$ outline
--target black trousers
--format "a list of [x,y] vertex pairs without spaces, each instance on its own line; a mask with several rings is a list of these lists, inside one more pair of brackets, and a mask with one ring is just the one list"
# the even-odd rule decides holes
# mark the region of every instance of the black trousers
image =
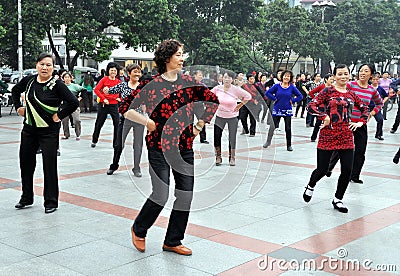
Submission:
[[199,134],[200,138],[200,142],[202,142],[206,141],[206,126],[205,124],[202,130]]
[[300,107],[302,108],[301,113],[301,117],[305,116],[304,115],[304,113],[307,103],[307,98],[304,94],[303,97],[303,99],[299,102],[297,102],[296,111],[295,116],[297,117],[299,109],[300,109]]
[[170,166],[172,162],[167,161],[165,156],[162,152],[151,149],[148,149],[148,158],[150,166],[150,173],[152,184],[152,193],[143,206],[133,224],[133,230],[138,237],[146,237],[148,229],[152,226],[167,202],[169,194],[170,175],[171,167],[175,182],[175,197],[176,197],[170,217],[164,244],[168,246],[178,246],[184,238],[184,234],[186,229],[193,195],[194,179],[194,169],[193,171],[194,157],[193,150],[182,151],[178,154],[186,164],[188,166]]
[[[367,129],[367,125],[364,124],[362,127],[358,128],[353,132],[355,149],[354,150],[354,159],[352,168],[351,179],[359,179],[361,171],[365,161],[365,154],[367,145],[368,135]],[[329,163],[329,168],[327,170],[332,171],[336,164],[339,159],[338,153],[334,153],[336,154],[333,154]]]
[[311,136],[311,140],[316,140],[320,129],[320,125],[322,124],[322,120],[316,119],[316,123],[314,125],[313,132]]
[[291,116],[273,116],[274,127],[270,126],[268,133],[267,140],[268,143],[271,143],[274,133],[274,130],[279,127],[280,119],[283,118],[285,123],[285,130],[287,147],[291,146],[291,136],[292,138],[291,131]]
[[36,166],[36,153],[39,147],[42,149],[43,171],[44,179],[44,189],[43,193],[44,197],[44,206],[51,208],[58,208],[58,202],[59,190],[58,183],[57,160],[57,151],[59,144],[59,127],[57,130],[46,128],[37,128],[26,125],[24,125],[21,135],[21,140],[19,156],[20,160],[20,165],[22,185],[22,195],[19,203],[32,204],[34,200],[33,181],[34,173]]
[[317,167],[312,173],[308,185],[311,187],[315,187],[318,181],[327,173],[331,157],[334,152],[338,154],[340,160],[341,166],[341,173],[339,177],[336,191],[335,196],[338,199],[342,200],[348,186],[352,169],[353,163],[353,149],[345,150],[336,150],[338,151],[329,150],[325,150],[317,149]]
[[111,117],[113,122],[113,147],[117,147],[117,136],[118,130],[119,116],[117,104],[111,104],[107,105],[102,103],[99,103],[97,112],[97,116],[96,118],[94,131],[92,137],[92,143],[97,143],[99,138],[100,132],[107,118],[107,116],[109,113]]
[[87,90],[86,95],[83,99],[84,103],[84,111],[86,112],[90,112],[88,113],[92,112],[93,106],[93,91],[88,91]]
[[[248,106],[246,105],[239,109],[239,117],[240,119],[245,132],[248,133],[250,132],[250,135],[255,135],[256,129],[256,121],[255,116],[258,114],[255,114],[256,110],[256,109],[251,106]],[[250,117],[250,129],[249,131],[247,120],[248,117]],[[255,107],[254,103],[253,106]]]
[[122,153],[123,147],[123,140],[122,135],[125,118],[124,116],[119,115],[119,120],[117,134],[117,138],[116,143],[114,146],[113,162],[110,166],[110,169],[113,170],[117,170],[119,167],[119,163],[120,157]]
[[400,123],[400,99],[398,103],[398,108],[397,113],[395,119],[395,121],[392,127],[392,130],[397,131],[398,128]]

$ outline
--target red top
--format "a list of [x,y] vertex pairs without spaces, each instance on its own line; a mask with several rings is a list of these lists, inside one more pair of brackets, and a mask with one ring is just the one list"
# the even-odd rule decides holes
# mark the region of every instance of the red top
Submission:
[[326,87],[325,83],[322,84],[316,87],[309,92],[309,96],[313,99]]
[[318,94],[309,104],[307,109],[311,114],[323,118],[329,115],[330,119],[330,125],[321,129],[319,136],[317,149],[328,150],[354,149],[354,142],[353,133],[349,128],[350,116],[354,107],[356,107],[362,112],[359,120],[366,124],[369,112],[368,109],[368,104],[366,104],[353,92],[348,90],[347,92],[343,93],[336,90],[335,87],[328,87]]
[[109,104],[118,104],[118,102],[119,101],[115,100],[121,96],[118,94],[106,94],[103,92],[103,88],[106,87],[112,87],[122,82],[118,79],[111,80],[108,76],[104,76],[99,82],[94,89],[95,94],[100,98],[100,103],[104,103],[105,98],[109,101]]

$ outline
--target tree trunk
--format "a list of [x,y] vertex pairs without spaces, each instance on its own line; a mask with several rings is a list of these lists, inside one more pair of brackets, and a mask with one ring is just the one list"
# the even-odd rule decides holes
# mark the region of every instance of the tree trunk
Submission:
[[281,67],[284,57],[283,55],[279,62],[278,68],[277,69]]
[[263,64],[260,63],[257,58],[255,54],[255,51],[251,51],[253,52],[253,56],[250,55],[249,52],[246,52],[247,57],[254,63],[264,70],[265,72],[266,70],[266,69]]
[[55,47],[51,34],[51,29],[47,29],[46,32],[50,45],[51,48],[53,53],[54,53],[56,59],[56,63],[60,64],[60,68],[63,68],[62,60],[59,54],[59,53]]
[[65,30],[65,43],[66,59],[66,63],[70,72],[72,72],[73,67],[73,65],[71,69],[70,58],[69,41],[69,38],[68,33],[69,35],[69,30],[68,25],[66,25]]
[[73,72],[73,69],[77,62],[77,58],[78,59],[80,55],[78,52],[74,55],[73,59],[69,62],[71,63],[68,63],[68,67],[70,72]]
[[300,55],[298,55],[290,70],[293,70],[294,67],[297,63],[300,57]]
[[290,56],[292,51],[290,48],[289,52],[288,56],[287,56],[285,68],[288,69],[288,67]]
[[391,61],[392,63],[393,58],[390,58],[392,59],[388,60],[383,71],[388,71],[388,66],[389,68]]
[[354,65],[350,73],[352,74],[354,70],[356,67],[356,65]]

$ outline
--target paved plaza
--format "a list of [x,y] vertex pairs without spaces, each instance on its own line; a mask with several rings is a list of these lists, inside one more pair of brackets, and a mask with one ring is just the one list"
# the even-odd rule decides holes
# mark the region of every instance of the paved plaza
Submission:
[[[132,171],[132,133],[128,137],[120,164],[121,168],[109,177],[106,172],[112,160],[112,123],[110,119],[106,121],[96,148],[90,146],[96,113],[81,114],[82,126],[81,140],[76,142],[73,129],[69,140],[60,140],[61,155],[58,160],[60,202],[58,210],[51,214],[44,214],[42,191],[43,187],[42,156],[38,154],[35,176],[35,202],[33,206],[22,210],[14,209],[21,193],[18,153],[22,118],[13,113],[8,115],[10,108],[3,108],[0,123],[0,275],[306,275],[400,275],[400,165],[393,164],[392,159],[400,144],[400,132],[390,135],[389,130],[394,120],[396,110],[390,111],[384,125],[384,141],[374,140],[375,120],[369,122],[369,139],[366,160],[361,177],[365,184],[350,183],[344,201],[350,212],[346,214],[335,211],[331,204],[340,168],[336,168],[331,177],[319,181],[310,204],[303,203],[302,194],[312,171],[316,165],[316,143],[309,142],[312,128],[306,128],[304,119],[292,118],[294,152],[287,152],[284,131],[276,131],[272,146],[267,149],[263,148],[268,128],[267,124],[259,124],[256,136],[239,135],[242,127],[238,128],[237,162],[235,167],[229,167],[227,155],[228,148],[227,129],[223,135],[223,166],[214,167],[213,124],[207,126],[207,139],[211,142],[208,146],[195,140],[195,194],[184,244],[193,250],[193,255],[188,257],[161,251],[174,193],[170,193],[171,199],[148,234],[146,252],[141,254],[132,246],[130,228],[134,219],[151,190],[146,149],[142,156],[142,178],[134,177]],[[384,270],[379,273],[371,269]]]

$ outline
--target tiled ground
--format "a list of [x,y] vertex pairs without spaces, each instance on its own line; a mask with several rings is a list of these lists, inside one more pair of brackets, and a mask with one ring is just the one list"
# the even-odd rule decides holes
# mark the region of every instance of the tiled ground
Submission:
[[[142,179],[132,176],[132,144],[130,136],[121,161],[121,168],[112,177],[104,174],[112,159],[111,134],[111,120],[107,121],[102,131],[101,139],[96,148],[90,148],[90,140],[96,114],[82,114],[82,141],[60,140],[62,154],[59,158],[60,206],[54,214],[44,214],[42,192],[43,186],[41,156],[37,156],[38,163],[35,175],[35,205],[24,210],[13,209],[20,196],[20,183],[18,153],[21,119],[14,114],[9,117],[7,108],[3,108],[3,116],[0,120],[0,218],[0,275],[271,275],[400,275],[399,247],[398,235],[400,228],[400,167],[391,161],[400,144],[400,134],[390,134],[389,129],[394,120],[395,110],[391,111],[385,124],[385,141],[374,140],[375,120],[369,124],[370,138],[362,177],[364,185],[350,183],[345,199],[350,213],[342,214],[333,210],[331,203],[338,175],[337,169],[330,178],[324,178],[317,186],[315,195],[309,204],[304,203],[301,196],[310,175],[315,166],[316,144],[308,141],[312,130],[306,127],[303,119],[293,118],[293,152],[286,152],[284,131],[276,131],[274,146],[266,150],[261,147],[265,139],[267,124],[261,124],[254,138],[238,135],[237,167],[227,166],[227,136],[223,142],[223,165],[215,168],[212,144],[204,145],[196,141],[196,177],[194,201],[184,244],[193,249],[193,256],[185,257],[161,251],[161,247],[173,197],[148,235],[146,253],[140,253],[132,247],[129,227],[151,190],[146,152],[142,156]],[[349,267],[349,262],[365,264],[369,267]],[[212,126],[207,126],[208,140],[212,141]],[[385,272],[371,271],[370,268],[379,268]]]

